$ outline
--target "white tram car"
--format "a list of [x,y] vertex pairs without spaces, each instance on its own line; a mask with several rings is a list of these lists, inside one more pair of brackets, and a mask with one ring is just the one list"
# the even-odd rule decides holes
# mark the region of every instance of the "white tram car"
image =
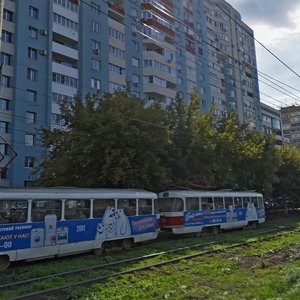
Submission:
[[157,194],[143,190],[117,189],[55,188],[0,188],[0,270],[8,267],[11,261],[28,260],[64,255],[92,250],[100,254],[107,248],[118,247],[129,248],[135,243],[157,238],[158,230],[159,216],[156,211]]
[[158,203],[160,218],[161,229],[169,230],[176,234],[195,233],[205,231],[216,233],[223,229],[229,229],[248,226],[255,227],[260,223],[265,222],[265,211],[263,199],[263,195],[256,192],[238,192],[222,190],[216,191],[177,190],[170,190],[158,193]]

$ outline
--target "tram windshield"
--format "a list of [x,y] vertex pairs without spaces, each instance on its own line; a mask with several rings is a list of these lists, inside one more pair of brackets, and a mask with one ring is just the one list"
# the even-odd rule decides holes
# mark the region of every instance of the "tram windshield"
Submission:
[[183,211],[183,199],[179,198],[159,198],[158,203],[159,208],[159,212],[178,212]]
[[1,200],[0,203],[0,224],[15,223],[22,223],[27,221],[27,216],[28,204],[26,200]]

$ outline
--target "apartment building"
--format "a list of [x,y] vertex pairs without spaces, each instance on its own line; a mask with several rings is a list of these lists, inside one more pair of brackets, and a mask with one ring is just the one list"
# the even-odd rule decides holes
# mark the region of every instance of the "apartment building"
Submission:
[[279,147],[282,145],[284,139],[283,138],[282,124],[281,115],[281,111],[263,103],[261,103],[261,109],[262,121],[263,131],[268,135],[274,135],[275,137],[275,145]]
[[241,122],[248,120],[255,130],[262,130],[262,122],[258,89],[253,31],[242,22],[240,14],[223,0],[94,0],[3,0],[1,45],[0,136],[3,140],[0,145],[0,167],[9,166],[1,173],[0,186],[26,186],[35,179],[33,171],[45,158],[46,152],[41,143],[38,130],[44,127],[51,128],[64,126],[64,122],[60,114],[59,103],[65,99],[71,101],[77,93],[82,95],[99,90],[109,92],[125,88],[128,83],[134,96],[164,105],[172,102],[177,94],[188,102],[190,93],[196,88],[203,100],[200,109],[206,111],[212,107],[216,115],[225,115],[233,109],[237,109]]
[[300,149],[300,106],[298,105],[292,105],[294,106],[290,106],[282,108],[281,107],[282,122],[283,134],[284,138],[289,140],[290,143],[295,145],[297,147],[296,148]]

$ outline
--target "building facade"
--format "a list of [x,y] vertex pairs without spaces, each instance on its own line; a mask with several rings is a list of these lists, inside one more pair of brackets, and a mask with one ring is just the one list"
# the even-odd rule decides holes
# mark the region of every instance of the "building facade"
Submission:
[[71,101],[77,93],[82,95],[99,90],[109,92],[124,88],[128,83],[133,94],[140,98],[165,104],[171,103],[177,94],[188,102],[190,93],[196,88],[202,99],[201,110],[206,111],[212,107],[216,115],[225,115],[233,109],[237,109],[241,123],[247,120],[254,129],[262,131],[262,122],[258,86],[253,31],[242,21],[239,13],[223,0],[113,0],[109,1],[97,0],[50,0],[46,1],[34,0],[3,0],[3,20],[1,52],[0,125],[2,159],[0,167],[10,165],[1,174],[0,186],[27,186],[34,179],[33,170],[44,160],[46,153],[40,141],[38,130],[44,127],[53,128],[64,124],[60,114],[59,103],[65,99]]
[[275,146],[280,147],[283,143],[284,137],[283,139],[282,122],[281,115],[281,111],[263,103],[261,103],[262,124],[263,130],[267,135],[274,135],[275,137]]
[[282,122],[283,134],[284,138],[288,140],[290,144],[291,144],[295,145],[297,149],[300,149],[300,106],[298,105],[294,105],[287,107],[281,108]]

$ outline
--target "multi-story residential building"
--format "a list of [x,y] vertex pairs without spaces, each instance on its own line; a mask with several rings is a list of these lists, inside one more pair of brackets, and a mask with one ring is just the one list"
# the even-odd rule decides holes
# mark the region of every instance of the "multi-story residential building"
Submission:
[[280,146],[282,145],[283,141],[282,125],[281,116],[281,111],[263,103],[261,103],[261,107],[262,121],[263,131],[268,135],[275,135],[275,145],[279,147]]
[[298,104],[297,106],[293,105],[288,107],[281,108],[282,122],[283,134],[284,138],[288,139],[290,143],[295,145],[299,150],[300,148],[300,107]]
[[34,177],[32,172],[45,157],[46,152],[41,143],[37,129],[44,127],[64,126],[60,113],[59,104],[63,99],[72,100],[74,95],[97,91],[111,92],[124,88],[129,82],[132,93],[141,98],[165,104],[171,103],[177,94],[188,102],[191,91],[196,88],[203,100],[201,109],[205,111],[213,106],[215,114],[223,115],[236,108],[241,122],[248,120],[253,128],[261,131],[262,127],[258,89],[253,31],[242,22],[240,14],[223,0],[112,0],[108,1],[100,0],[4,0],[1,54],[0,125],[2,138],[7,142],[0,145],[3,159],[0,163],[0,167],[7,165],[14,156],[14,151],[18,154],[7,170],[1,174],[0,186],[26,186]]

